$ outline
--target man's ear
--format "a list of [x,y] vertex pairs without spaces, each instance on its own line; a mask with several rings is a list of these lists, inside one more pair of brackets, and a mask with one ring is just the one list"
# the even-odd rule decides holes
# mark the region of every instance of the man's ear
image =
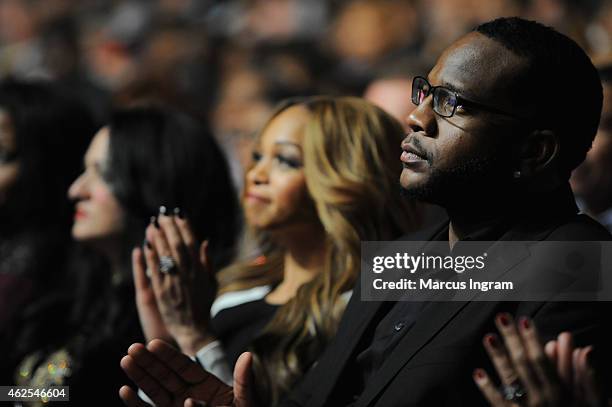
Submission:
[[519,158],[519,170],[523,176],[530,176],[536,173],[552,169],[559,156],[560,150],[559,138],[555,132],[551,130],[534,130],[524,138]]

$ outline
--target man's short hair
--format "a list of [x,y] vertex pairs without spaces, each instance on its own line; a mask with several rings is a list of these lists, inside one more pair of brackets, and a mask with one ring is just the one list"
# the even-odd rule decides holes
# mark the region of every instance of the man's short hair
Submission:
[[533,115],[539,128],[554,130],[560,141],[560,169],[563,176],[569,177],[572,170],[582,162],[591,146],[598,127],[602,105],[602,86],[597,70],[582,48],[573,40],[549,27],[536,22],[514,17],[496,19],[478,26],[475,31],[496,41],[517,55],[527,59],[527,68],[518,79],[516,94],[512,95],[513,101],[527,103],[534,108]]

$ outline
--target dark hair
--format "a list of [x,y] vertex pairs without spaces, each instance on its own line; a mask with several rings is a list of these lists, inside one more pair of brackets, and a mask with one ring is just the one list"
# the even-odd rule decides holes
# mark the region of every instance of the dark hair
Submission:
[[35,229],[57,230],[63,235],[68,236],[72,222],[72,207],[67,197],[67,191],[70,184],[78,175],[82,167],[82,157],[95,130],[95,126],[90,112],[65,92],[61,92],[55,85],[45,82],[28,82],[9,79],[0,83],[0,108],[8,112],[13,127],[20,166],[18,177],[0,211],[1,234],[5,236],[18,230]]
[[[537,125],[541,128],[553,130],[558,135],[560,144],[560,168],[563,176],[569,177],[571,171],[583,161],[597,131],[603,99],[601,82],[596,69],[582,48],[573,40],[549,27],[536,22],[514,17],[496,19],[478,26],[475,31],[496,41],[517,55],[527,59],[527,67],[518,80],[514,100],[525,104],[525,93],[529,92],[530,102],[533,107]],[[576,84],[570,88],[566,85],[569,79]]]
[[226,159],[206,126],[186,114],[160,107],[148,106],[115,111],[109,123],[110,134],[107,179],[115,195],[127,214],[128,232],[134,231],[137,237],[129,236],[128,249],[143,241],[144,231],[150,217],[158,213],[161,204],[171,210],[178,207],[190,221],[198,239],[210,241],[209,249],[213,266],[218,269],[228,264],[233,257],[235,244],[241,224],[239,204],[230,176]]
[[102,174],[125,213],[125,225],[121,240],[120,267],[119,274],[111,275],[110,264],[103,259],[97,267],[90,267],[76,277],[79,285],[73,321],[83,327],[85,337],[90,330],[99,332],[90,344],[106,341],[110,335],[117,334],[118,325],[129,328],[128,320],[133,321],[134,314],[126,311],[133,309],[133,287],[130,252],[133,248],[143,243],[145,229],[151,217],[157,215],[162,204],[171,211],[178,207],[189,220],[198,240],[210,239],[209,251],[213,267],[223,268],[232,258],[241,223],[238,201],[230,177],[225,158],[204,124],[184,113],[165,107],[151,105],[114,110],[109,121],[109,142],[107,160],[102,169]]

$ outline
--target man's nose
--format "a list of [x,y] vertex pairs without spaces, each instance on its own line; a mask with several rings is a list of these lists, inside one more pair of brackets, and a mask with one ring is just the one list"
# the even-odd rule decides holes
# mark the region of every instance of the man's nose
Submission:
[[422,101],[405,119],[405,123],[409,130],[413,132],[422,132],[425,136],[433,137],[436,135],[437,129],[436,115],[433,109],[433,96],[430,95]]

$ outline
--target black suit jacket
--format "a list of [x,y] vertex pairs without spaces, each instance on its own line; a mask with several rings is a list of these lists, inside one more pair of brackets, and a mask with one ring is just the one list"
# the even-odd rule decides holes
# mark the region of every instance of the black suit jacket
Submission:
[[[578,345],[609,343],[610,338],[605,329],[610,307],[605,303],[581,302],[559,302],[553,298],[546,302],[432,302],[424,309],[413,326],[388,356],[379,371],[367,385],[354,405],[389,407],[397,406],[470,407],[487,405],[472,380],[472,371],[478,367],[483,367],[490,373],[495,373],[482,346],[482,338],[488,332],[495,332],[494,317],[499,312],[505,311],[517,316],[529,316],[534,319],[543,340],[551,339],[564,330],[573,332]],[[337,335],[315,366],[282,405],[287,406],[337,406],[346,404],[346,395],[354,391],[347,371],[359,350],[359,344],[375,316],[382,303],[360,301],[359,281],[339,326]],[[500,240],[535,241],[607,241],[612,237],[601,225],[584,215],[571,214],[564,216],[541,216],[537,215],[505,232]],[[538,269],[551,259],[544,254],[534,255],[527,249],[510,255],[508,267],[504,272],[511,273],[518,265],[531,267],[534,281],[538,280]],[[562,293],[572,282],[561,278],[556,291]],[[419,236],[416,240],[430,239],[440,231],[441,226],[429,232],[429,236]],[[589,270],[578,270],[577,273],[589,273]]]

